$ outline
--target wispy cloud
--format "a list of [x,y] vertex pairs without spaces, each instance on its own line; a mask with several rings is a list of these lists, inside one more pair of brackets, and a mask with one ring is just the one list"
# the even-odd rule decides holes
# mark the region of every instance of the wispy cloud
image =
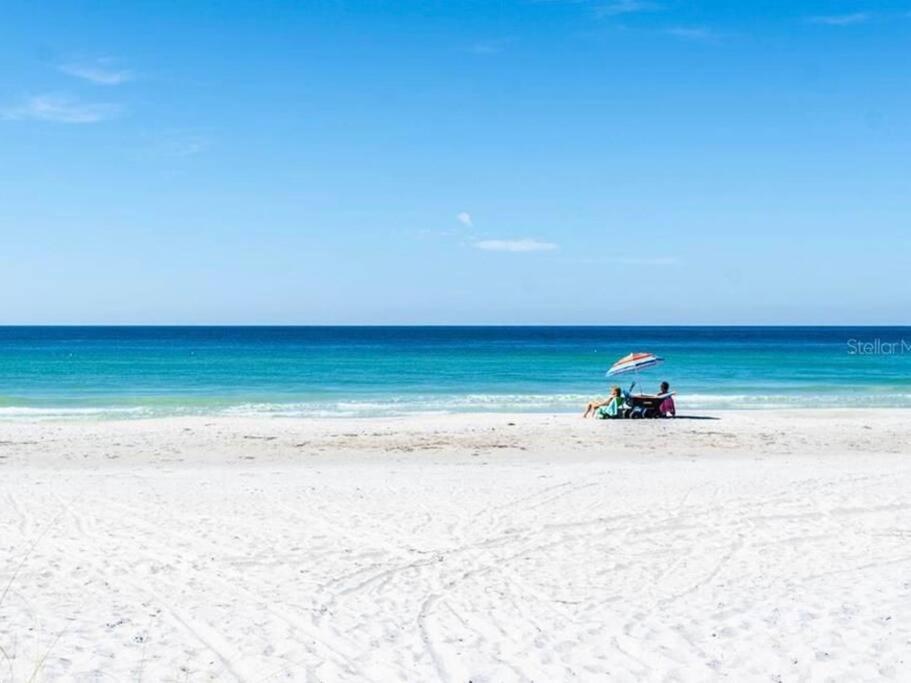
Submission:
[[616,1],[598,6],[595,11],[598,17],[611,17],[638,13],[658,11],[663,8],[660,4],[646,0],[614,0]]
[[9,120],[31,120],[75,124],[95,123],[113,118],[120,114],[122,110],[122,105],[111,103],[84,102],[68,96],[51,94],[45,94],[26,98],[22,103],[2,110],[0,116]]
[[493,239],[484,237],[475,230],[474,218],[469,212],[462,210],[454,216],[461,226],[458,230],[434,231],[423,231],[421,236],[457,237],[463,246],[469,246],[478,250],[504,252],[520,253],[552,251],[559,248],[558,244],[533,238],[505,239]]
[[537,239],[527,239],[505,240],[495,239],[493,240],[482,240],[474,242],[472,246],[479,249],[489,251],[498,251],[519,253],[530,252],[552,251],[558,249],[558,245],[554,243],[536,240]]
[[719,37],[717,33],[711,29],[703,26],[678,26],[665,29],[665,33],[679,39],[697,42],[706,42],[714,40]]
[[62,73],[99,85],[114,86],[133,80],[134,75],[130,70],[115,68],[109,59],[98,59],[90,61],[80,61],[61,64],[58,68]]
[[858,24],[866,22],[872,17],[868,12],[856,12],[846,14],[817,16],[811,17],[807,20],[811,23],[832,26],[846,26]]

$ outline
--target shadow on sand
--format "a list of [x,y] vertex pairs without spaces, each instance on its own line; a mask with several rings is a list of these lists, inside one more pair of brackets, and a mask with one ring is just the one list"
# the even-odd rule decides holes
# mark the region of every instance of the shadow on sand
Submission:
[[712,416],[686,415],[678,415],[671,419],[678,420],[720,420],[720,417]]

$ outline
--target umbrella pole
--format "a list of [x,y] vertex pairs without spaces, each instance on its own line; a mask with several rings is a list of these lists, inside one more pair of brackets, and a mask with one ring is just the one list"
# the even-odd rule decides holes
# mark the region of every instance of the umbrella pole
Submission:
[[[634,370],[635,380],[635,385],[640,387],[639,395],[643,395],[641,383],[641,379],[638,372],[638,368]],[[644,414],[641,416],[644,417]],[[632,391],[631,394],[632,396]]]

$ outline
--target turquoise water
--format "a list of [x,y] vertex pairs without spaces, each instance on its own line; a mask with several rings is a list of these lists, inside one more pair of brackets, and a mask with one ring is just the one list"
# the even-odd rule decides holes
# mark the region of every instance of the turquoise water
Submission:
[[356,416],[463,411],[575,411],[591,397],[605,394],[612,382],[603,375],[612,362],[631,351],[647,351],[665,357],[666,363],[641,375],[642,384],[651,391],[664,379],[678,391],[680,410],[858,405],[911,407],[911,328],[759,327],[11,327],[0,327],[0,417],[82,415],[138,417],[173,414],[260,414],[282,416]]

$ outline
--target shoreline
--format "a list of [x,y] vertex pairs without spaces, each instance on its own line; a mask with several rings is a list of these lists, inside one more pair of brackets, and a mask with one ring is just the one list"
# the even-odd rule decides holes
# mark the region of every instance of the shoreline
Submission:
[[309,458],[394,456],[413,452],[460,458],[465,452],[545,458],[574,458],[661,453],[673,455],[711,455],[761,451],[765,457],[777,454],[866,453],[893,453],[905,448],[911,453],[911,409],[856,409],[738,410],[698,412],[671,419],[631,420],[584,420],[579,413],[465,413],[347,418],[183,416],[120,419],[0,420],[0,465],[80,467],[86,464],[113,463],[136,465],[175,463],[216,465],[260,461],[290,464],[307,462]]
[[[581,411],[588,401],[609,396],[610,386],[603,386],[585,393],[475,394],[412,396],[362,396],[321,401],[307,399],[295,400],[229,400],[213,396],[153,401],[139,398],[126,402],[110,397],[104,401],[87,402],[83,399],[30,402],[20,396],[15,399],[21,402],[13,406],[8,398],[0,403],[0,423],[21,420],[118,420],[191,417],[329,419],[356,419],[380,417],[408,417],[450,415],[517,414],[542,415],[558,414],[570,415]],[[848,403],[849,389],[844,389],[837,394],[793,395],[769,393],[744,394],[675,393],[678,407],[688,414],[770,411],[843,410]],[[911,393],[896,390],[890,393],[866,392],[863,408],[850,408],[856,410],[911,410]]]
[[[48,423],[171,420],[194,419],[241,420],[297,420],[301,421],[378,420],[401,420],[443,417],[483,417],[488,416],[525,417],[567,417],[583,413],[584,403],[576,410],[513,410],[441,411],[433,410],[371,415],[344,415],[300,415],[256,413],[197,412],[130,415],[144,409],[139,407],[129,408],[91,409],[72,408],[73,415],[29,417],[30,411],[42,409],[27,407],[7,407],[11,410],[22,410],[21,415],[0,415],[0,424],[27,422]],[[838,414],[845,415],[864,413],[904,412],[911,415],[911,406],[874,406],[866,407],[796,406],[757,407],[687,408],[677,416],[682,419],[697,419],[705,416],[718,417],[742,414],[767,414],[775,416],[785,416],[792,413],[800,415],[818,414],[822,416]],[[84,411],[111,410],[110,414]]]

